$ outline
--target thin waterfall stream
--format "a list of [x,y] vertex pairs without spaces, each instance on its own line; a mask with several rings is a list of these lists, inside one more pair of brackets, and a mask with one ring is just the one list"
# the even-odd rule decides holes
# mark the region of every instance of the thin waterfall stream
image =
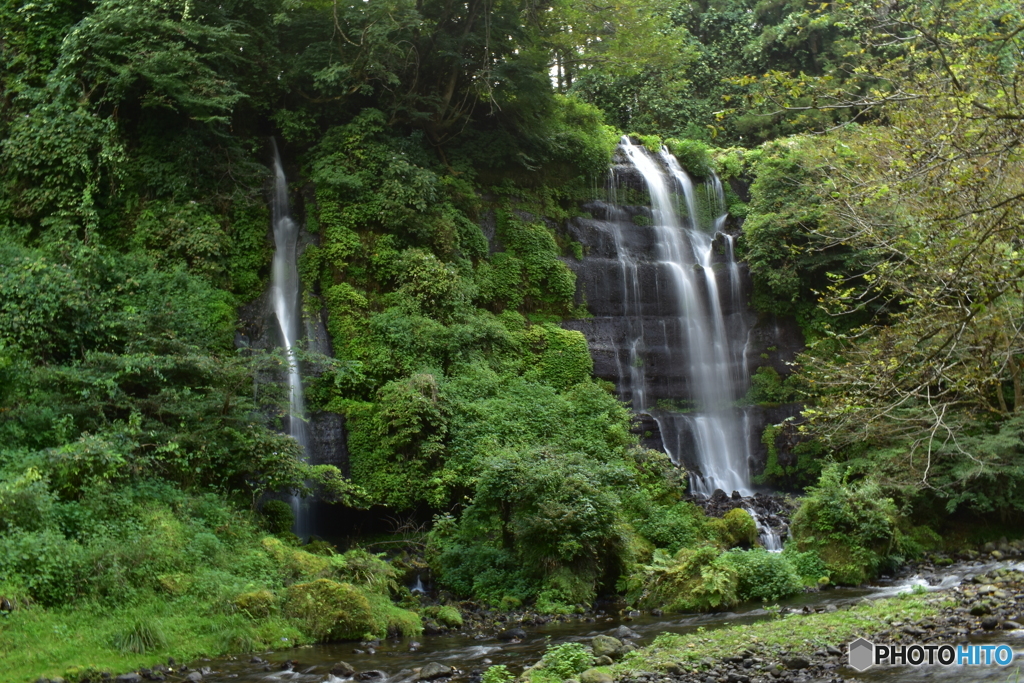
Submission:
[[[297,266],[297,247],[300,225],[291,217],[287,181],[276,142],[272,139],[274,175],[274,189],[272,197],[272,215],[275,249],[272,261],[271,302],[280,329],[282,345],[285,351],[288,367],[289,407],[287,431],[301,446],[304,454],[308,453],[309,438],[306,421],[302,380],[297,352],[302,326],[302,316],[300,283]],[[290,501],[295,517],[294,534],[304,539],[310,536],[310,517],[307,503],[297,496],[291,496]]]

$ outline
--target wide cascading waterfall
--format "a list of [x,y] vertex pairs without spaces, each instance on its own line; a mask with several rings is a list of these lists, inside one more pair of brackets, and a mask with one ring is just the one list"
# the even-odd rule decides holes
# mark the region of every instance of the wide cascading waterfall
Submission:
[[[726,218],[721,184],[713,173],[701,189],[702,198],[689,176],[666,149],[656,156],[624,137],[620,147],[630,165],[640,174],[650,197],[654,264],[656,295],[661,313],[670,315],[662,321],[663,334],[651,334],[652,326],[644,323],[643,279],[636,275],[649,255],[630,250],[627,245],[638,242],[625,233],[614,235],[624,284],[623,305],[628,323],[629,370],[619,374],[623,398],[631,401],[635,411],[650,413],[658,423],[666,450],[678,464],[686,460],[684,450],[698,470],[691,478],[692,492],[708,496],[718,489],[750,496],[749,441],[743,412],[733,405],[746,389],[748,380],[743,350],[747,331],[740,320],[727,321],[723,311],[723,296],[735,308],[739,295],[739,270],[733,254],[732,237],[720,233]],[[686,396],[691,412],[664,411],[652,404],[646,388],[650,380],[645,367],[644,355],[656,340],[663,354],[686,367]],[[618,221],[617,232],[635,230],[634,222]],[[678,208],[686,209],[684,221]]]
[[[282,342],[287,360],[287,376],[289,391],[288,433],[301,445],[305,457],[308,452],[308,434],[306,421],[302,380],[297,352],[302,326],[300,283],[297,267],[297,249],[299,226],[290,213],[287,181],[276,143],[272,139],[274,173],[275,179],[272,200],[272,214],[275,249],[272,262],[271,301],[280,329]],[[309,538],[310,524],[308,505],[300,497],[294,496],[290,500],[295,516],[294,534],[304,539]]]

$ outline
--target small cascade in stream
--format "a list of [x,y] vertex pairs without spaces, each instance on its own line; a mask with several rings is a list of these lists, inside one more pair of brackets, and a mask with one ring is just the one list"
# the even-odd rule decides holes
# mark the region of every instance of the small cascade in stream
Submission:
[[[651,415],[658,423],[664,445],[674,462],[691,465],[691,487],[694,493],[708,497],[716,490],[752,495],[748,462],[750,450],[746,415],[733,405],[745,392],[749,382],[744,348],[748,331],[741,315],[725,317],[726,305],[735,311],[740,305],[739,268],[734,256],[732,237],[721,232],[727,217],[721,182],[712,172],[699,190],[677,160],[665,148],[656,156],[624,137],[619,148],[633,169],[640,174],[651,201],[651,241],[636,250],[638,223],[624,214],[615,219],[613,235],[623,283],[622,300],[629,354],[628,369],[620,364],[619,383],[622,399],[631,401],[634,411]],[[650,399],[648,385],[657,370],[649,372],[645,364],[647,352],[655,345],[675,363],[686,367],[684,400],[691,412],[663,411]],[[649,301],[655,298],[662,328],[652,335],[652,326],[643,319],[651,315]],[[656,289],[655,296],[644,296],[644,287]],[[641,276],[644,269],[653,270],[652,276]]]
[[[271,301],[279,326],[288,364],[289,405],[288,432],[302,447],[304,455],[308,452],[309,439],[306,421],[302,380],[296,351],[302,326],[300,284],[297,267],[297,248],[299,225],[290,215],[287,181],[276,143],[272,138],[275,183],[272,201],[272,214],[275,249],[272,262]],[[303,540],[310,536],[310,517],[307,502],[294,495],[290,500],[295,516],[294,533]]]

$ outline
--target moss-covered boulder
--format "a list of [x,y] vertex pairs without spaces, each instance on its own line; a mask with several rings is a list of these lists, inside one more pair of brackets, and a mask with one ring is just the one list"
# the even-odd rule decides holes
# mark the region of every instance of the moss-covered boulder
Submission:
[[263,590],[241,593],[233,601],[236,608],[241,612],[254,619],[260,619],[268,617],[274,609],[276,601],[276,596],[270,591],[265,589]]
[[735,508],[726,513],[721,519],[709,519],[709,524],[720,544],[727,549],[739,546],[751,547],[757,539],[757,530],[756,523],[750,514],[745,509]]
[[366,597],[351,584],[332,581],[328,579],[319,579],[311,582],[295,584],[287,589],[284,605],[285,614],[296,621],[301,629],[310,636],[320,641],[335,640],[352,640],[374,635],[375,623],[370,605]]

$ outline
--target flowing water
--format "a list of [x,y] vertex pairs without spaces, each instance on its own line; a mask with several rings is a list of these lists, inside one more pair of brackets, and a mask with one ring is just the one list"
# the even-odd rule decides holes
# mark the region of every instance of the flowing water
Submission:
[[[691,487],[695,494],[709,496],[717,489],[751,496],[749,430],[745,413],[733,404],[742,397],[749,383],[744,350],[748,331],[739,316],[725,317],[725,306],[740,307],[740,278],[732,237],[721,233],[727,216],[721,182],[712,172],[699,188],[667,149],[655,155],[624,137],[620,147],[631,168],[640,174],[650,198],[653,248],[630,233],[649,230],[621,217],[613,223],[613,235],[623,283],[622,299],[627,326],[628,368],[620,364],[619,391],[636,412],[649,414],[657,421],[666,450],[677,464],[691,464]],[[661,410],[648,391],[653,372],[645,364],[647,351],[655,345],[665,348],[673,362],[685,364],[688,413]],[[660,322],[662,333],[645,322],[645,303],[654,297],[665,314]],[[654,280],[641,276],[642,269],[654,266]],[[642,291],[653,286],[656,293]]]
[[[272,200],[272,214],[275,249],[272,262],[271,301],[279,326],[288,366],[287,373],[289,392],[288,433],[303,447],[303,453],[307,452],[309,439],[306,421],[302,381],[297,353],[302,326],[300,283],[297,268],[297,248],[299,225],[291,216],[289,202],[287,181],[276,143],[272,140],[275,182]],[[310,536],[310,518],[307,501],[293,495],[290,500],[295,516],[294,533],[304,539]]]
[[[620,625],[626,625],[639,636],[631,641],[640,646],[648,644],[659,634],[667,632],[685,634],[701,629],[708,631],[775,618],[775,613],[749,603],[733,611],[709,614],[667,615],[663,617],[645,615],[631,619],[600,615],[591,622],[550,623],[542,626],[525,626],[527,636],[520,642],[503,642],[494,637],[479,639],[467,635],[425,636],[412,641],[406,639],[382,641],[372,654],[360,643],[336,643],[260,654],[270,665],[270,672],[249,662],[250,657],[194,663],[193,666],[208,666],[214,671],[203,679],[211,683],[226,681],[312,683],[338,683],[351,680],[333,677],[328,673],[334,662],[345,661],[364,674],[354,679],[371,683],[412,683],[416,677],[413,669],[431,662],[438,662],[466,672],[485,669],[492,664],[504,664],[516,675],[539,659],[548,646],[566,642],[587,642],[597,634],[609,634]],[[963,574],[986,572],[1009,563],[951,567],[929,577],[911,576],[884,586],[841,589],[799,595],[779,602],[781,607],[792,611],[853,604],[864,598],[879,599],[915,589],[933,591],[958,585]],[[1016,663],[1008,667],[879,667],[860,674],[845,668],[836,671],[849,681],[858,680],[886,683],[935,680],[976,682],[1005,681],[1016,668]],[[1024,653],[1024,631],[971,636],[971,642],[989,644],[1004,643],[1012,645],[1019,659]],[[296,660],[299,665],[282,669],[283,662]]]

